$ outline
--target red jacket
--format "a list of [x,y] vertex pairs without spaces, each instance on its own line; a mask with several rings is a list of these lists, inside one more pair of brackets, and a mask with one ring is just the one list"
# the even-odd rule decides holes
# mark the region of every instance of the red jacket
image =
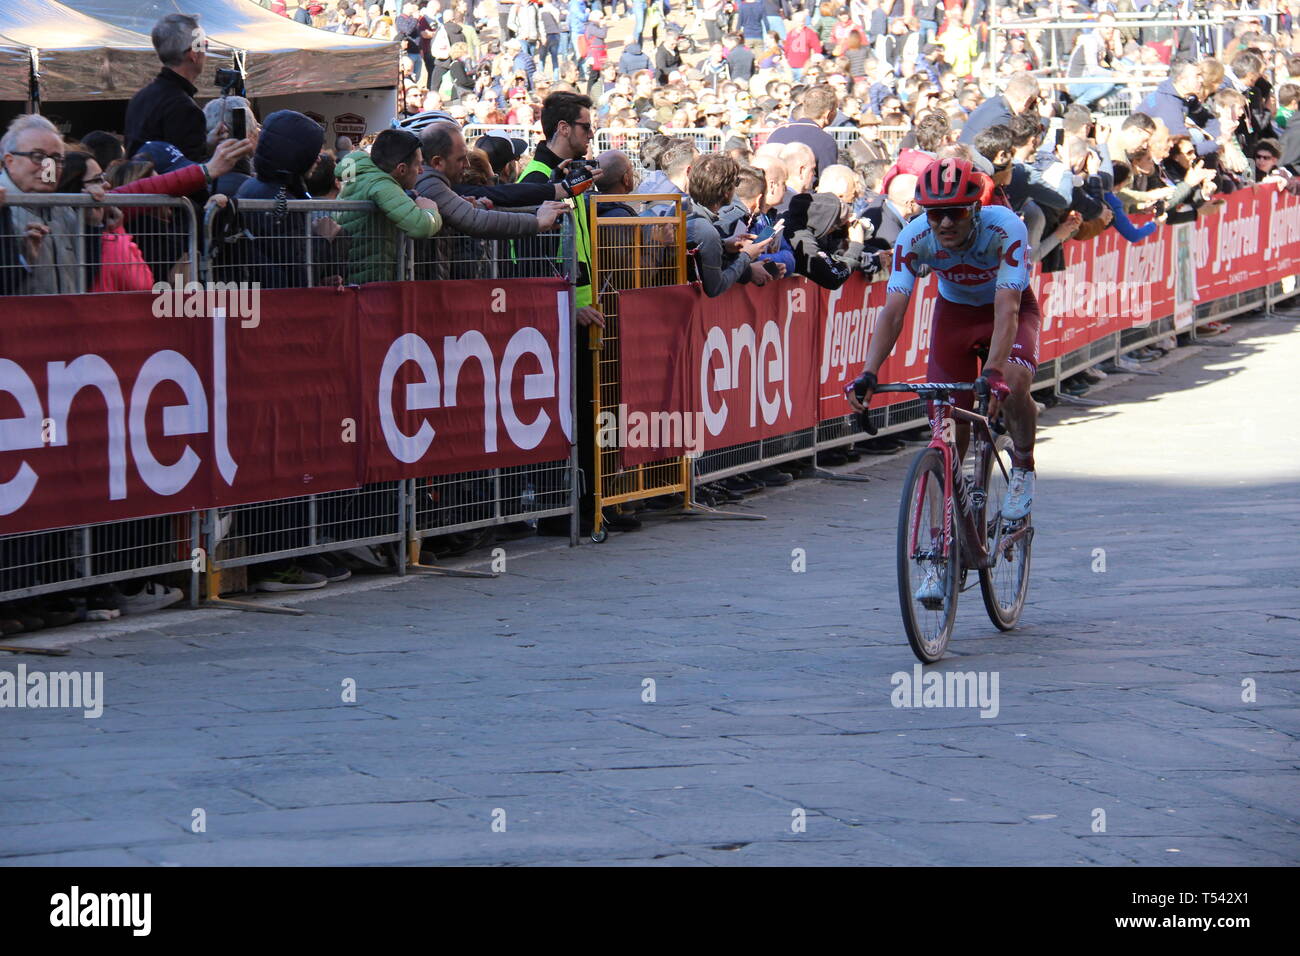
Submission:
[[[111,190],[110,194],[154,194],[181,197],[188,196],[205,188],[207,180],[203,167],[197,163],[169,173],[143,178]],[[124,219],[128,220],[136,217],[147,210],[139,206],[123,208]]]
[[100,266],[91,292],[149,291],[154,286],[154,278],[152,272],[132,238],[119,223],[111,229],[105,229],[102,234],[101,243]]

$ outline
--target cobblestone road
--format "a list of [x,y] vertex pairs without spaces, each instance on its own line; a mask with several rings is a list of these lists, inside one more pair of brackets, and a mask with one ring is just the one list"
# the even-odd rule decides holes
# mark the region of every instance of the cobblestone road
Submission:
[[[1181,351],[1158,378],[1116,378],[1101,409],[1049,411],[1040,451],[1032,595],[1021,629],[1002,636],[988,624],[976,590],[964,595],[951,654],[937,668],[998,675],[997,716],[969,708],[894,708],[892,674],[913,670],[896,606],[892,543],[904,455],[871,464],[869,484],[807,480],[746,502],[766,522],[663,521],[600,546],[551,550],[537,540],[507,544],[508,572],[496,580],[370,579],[320,591],[303,618],[204,611],[160,612],[131,634],[116,622],[36,635],[31,642],[76,642],[69,658],[3,657],[0,669],[103,670],[106,702],[99,720],[55,710],[0,710],[0,862],[11,864],[375,864],[398,863],[754,865],[773,864],[1295,864],[1300,857],[1296,664],[1300,622],[1300,453],[1286,401],[1300,366],[1300,328],[1291,322],[1242,322],[1221,345]],[[805,550],[806,572],[792,572],[794,548]],[[341,702],[345,680],[356,681],[356,703]],[[192,832],[197,808],[207,830]]]

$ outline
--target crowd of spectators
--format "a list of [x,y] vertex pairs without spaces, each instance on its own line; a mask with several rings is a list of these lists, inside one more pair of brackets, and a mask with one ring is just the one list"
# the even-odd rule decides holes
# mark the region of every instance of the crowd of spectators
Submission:
[[[935,157],[967,158],[985,175],[985,202],[1007,205],[1024,219],[1041,269],[1062,269],[1067,245],[1113,228],[1132,243],[1170,225],[1218,213],[1224,195],[1255,183],[1299,191],[1300,3],[1266,15],[1246,12],[1203,26],[1131,26],[1124,17],[1223,12],[1225,5],[1116,2],[1001,5],[995,30],[987,0],[695,0],[694,5],[658,0],[451,0],[419,4],[258,0],[275,12],[316,28],[393,40],[403,75],[393,127],[354,143],[290,109],[259,117],[245,98],[195,99],[206,53],[192,42],[198,18],[173,13],[160,20],[151,35],[163,69],[129,104],[124,129],[67,137],[40,115],[19,116],[0,139],[0,294],[146,289],[171,274],[185,250],[169,244],[159,213],[110,205],[115,194],[176,196],[225,209],[251,199],[277,200],[220,228],[219,277],[286,286],[392,278],[399,233],[419,243],[440,234],[502,240],[501,249],[522,249],[572,214],[578,236],[580,323],[604,324],[590,287],[590,225],[575,195],[680,195],[686,214],[692,276],[713,297],[738,283],[763,284],[798,274],[833,289],[855,272],[882,275],[899,231],[919,211],[913,199],[917,175]],[[1171,338],[1065,381],[1062,389],[1078,397],[1109,371],[1132,370],[1178,344]],[[800,474],[798,463],[788,472],[771,468],[702,490],[705,498],[731,499]],[[286,213],[283,199],[371,199],[376,213]],[[15,193],[85,192],[100,204],[93,212],[22,204]],[[898,449],[895,439],[880,439],[829,455],[831,462]],[[614,215],[660,214],[662,203],[619,200],[605,204]],[[606,127],[635,132],[596,150],[596,132]],[[466,136],[470,124],[515,130]],[[610,515],[615,527],[635,528],[633,515]],[[246,136],[231,137],[240,110]],[[1077,15],[1071,30],[1048,28]]]

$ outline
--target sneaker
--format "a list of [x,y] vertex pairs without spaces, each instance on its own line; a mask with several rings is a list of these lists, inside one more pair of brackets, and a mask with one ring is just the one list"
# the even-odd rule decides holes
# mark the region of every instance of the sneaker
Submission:
[[266,592],[298,591],[324,588],[328,582],[324,575],[304,570],[300,567],[292,565],[281,569],[262,571],[256,581],[256,590]]
[[1035,476],[1034,471],[1014,466],[1010,473],[1008,487],[1001,510],[1002,517],[1011,520],[1021,520],[1029,514],[1033,496]]
[[786,472],[796,479],[807,479],[816,476],[816,469],[813,464],[812,459],[799,459],[783,463],[776,467]]
[[754,473],[755,477],[762,481],[767,487],[778,487],[787,485],[793,483],[794,478],[785,472],[780,470],[773,466],[767,466]]
[[303,570],[322,575],[330,583],[336,583],[349,579],[353,573],[347,568],[336,562],[327,555],[312,555],[302,558],[297,562]]
[[1094,384],[1100,382],[1108,377],[1107,373],[1099,368],[1095,367],[1083,370],[1080,374],[1084,379]]
[[927,565],[924,579],[914,594],[915,599],[927,609],[932,610],[938,610],[942,609],[945,596],[945,591],[942,572],[933,565]]
[[740,501],[744,499],[744,495],[738,492],[728,489],[720,482],[713,482],[702,486],[702,490],[708,493],[715,501],[715,503],[727,503]]
[[746,475],[742,474],[721,480],[723,487],[731,491],[744,495],[753,493],[762,490],[765,486],[762,482],[751,480]]
[[185,596],[180,588],[169,587],[161,582],[152,581],[145,584],[138,593],[125,596],[125,605],[121,609],[122,615],[130,615],[146,613],[164,608],[180,602]]

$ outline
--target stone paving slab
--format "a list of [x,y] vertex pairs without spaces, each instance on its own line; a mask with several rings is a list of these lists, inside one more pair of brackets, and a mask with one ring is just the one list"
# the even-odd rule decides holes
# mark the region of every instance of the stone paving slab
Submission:
[[[1280,321],[1242,322],[1218,346],[1175,352],[1157,378],[1112,377],[1101,409],[1052,409],[1044,417],[1031,598],[1020,629],[1004,635],[988,624],[976,590],[963,594],[951,654],[931,670],[999,676],[997,716],[982,718],[977,707],[893,707],[894,675],[914,673],[898,615],[893,568],[897,493],[911,453],[853,465],[869,482],[801,481],[735,505],[765,522],[650,520],[642,532],[571,550],[543,539],[505,543],[509,571],[496,579],[360,579],[301,597],[304,618],[182,610],[33,636],[72,648],[67,659],[23,658],[28,669],[103,671],[106,709],[99,720],[54,710],[0,710],[0,863],[7,865],[634,865],[663,866],[1022,865],[1113,866],[1293,865],[1300,860],[1300,666],[1300,448],[1269,425],[1272,396],[1289,393],[1300,358],[1300,327]],[[190,829],[193,808],[206,810],[206,832]],[[792,571],[792,549],[804,549],[807,571]],[[345,680],[356,681],[356,703],[341,699]]]

